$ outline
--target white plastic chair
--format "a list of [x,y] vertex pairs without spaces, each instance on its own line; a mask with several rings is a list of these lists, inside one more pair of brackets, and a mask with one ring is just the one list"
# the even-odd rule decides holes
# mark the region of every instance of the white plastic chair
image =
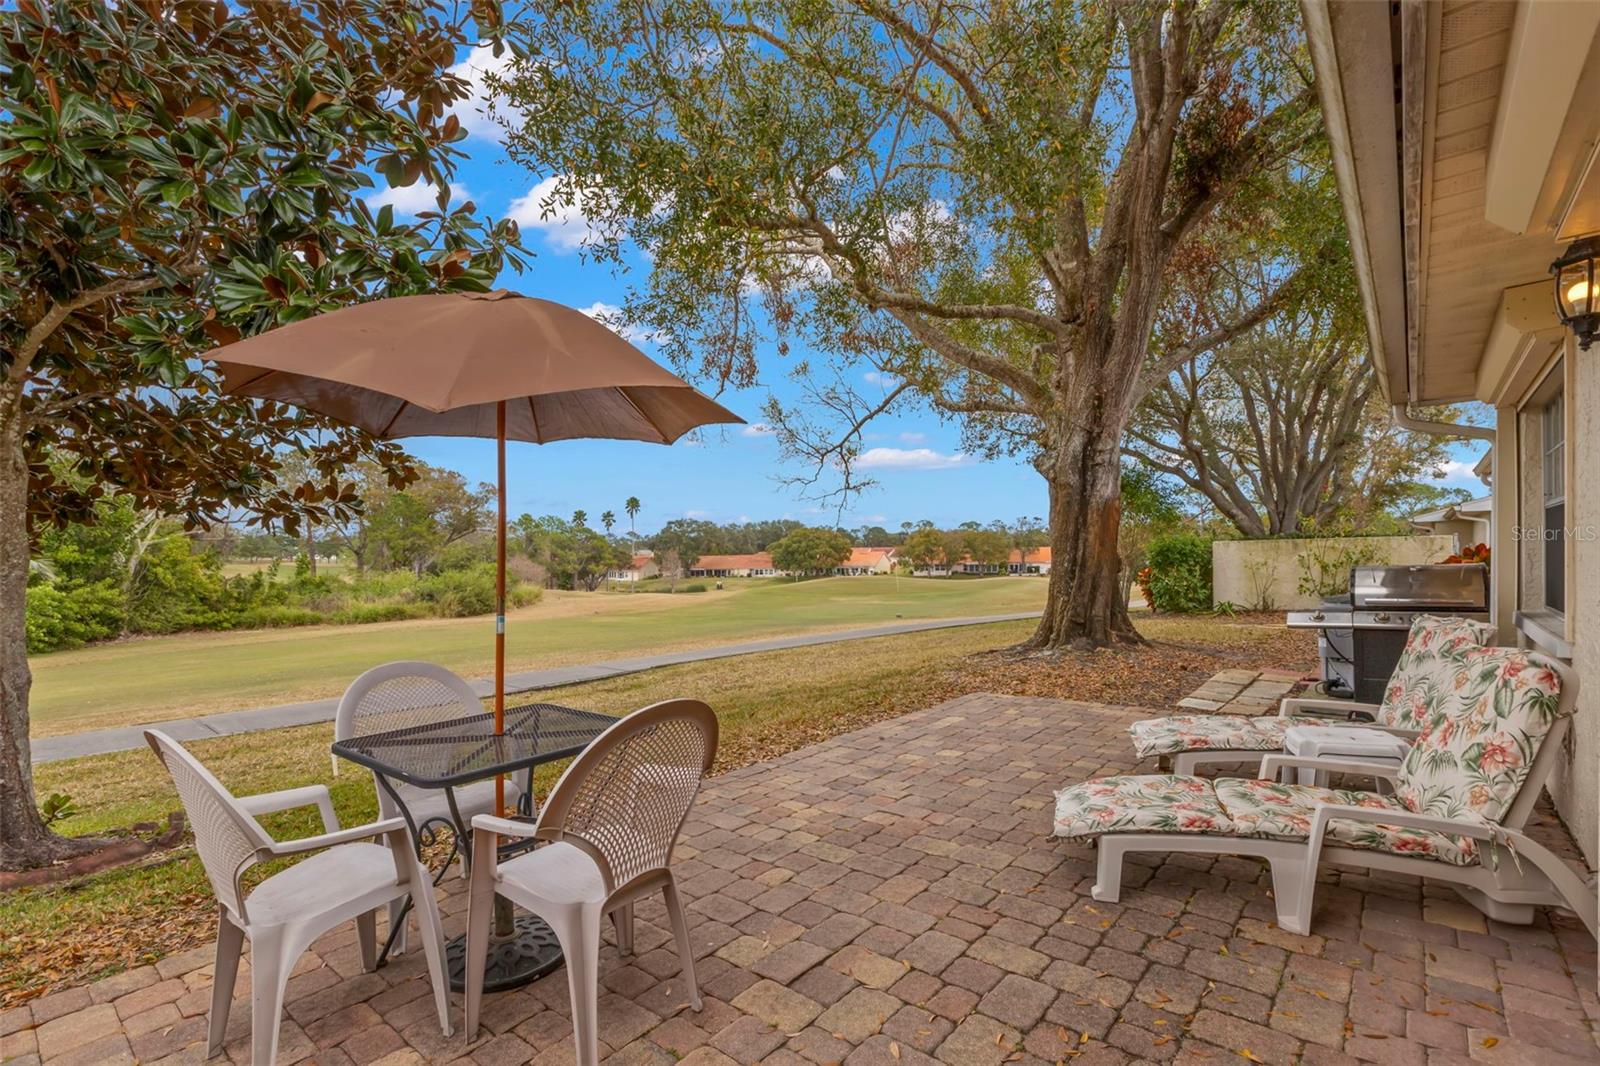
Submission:
[[[477,1031],[495,894],[542,917],[551,927],[566,957],[578,1066],[594,1066],[598,1061],[597,980],[602,915],[612,915],[621,953],[632,953],[632,904],[659,891],[664,897],[692,1007],[702,1007],[683,907],[670,866],[672,850],[703,777],[713,763],[718,738],[717,718],[706,704],[692,700],[668,700],[640,709],[608,729],[575,759],[552,790],[537,825],[483,815],[473,818],[475,866],[471,874],[465,992],[468,1041]],[[549,843],[500,864],[495,849],[501,836],[541,839]]]
[[[346,690],[336,711],[334,736],[336,741],[489,712],[467,681],[440,665],[419,661],[396,661],[372,668],[358,677]],[[412,828],[426,838],[437,825],[455,826],[444,792],[390,780],[406,810],[402,811],[394,797],[373,775],[380,813],[384,818],[403,817],[409,811]],[[494,811],[494,783],[492,778],[453,790],[462,819]],[[408,931],[397,904],[390,909],[391,926],[401,924],[392,948],[396,954],[406,951]],[[505,797],[514,804],[524,791],[508,777]],[[462,875],[467,873],[466,855],[460,852]]]
[[[194,835],[196,848],[219,904],[219,927],[208,1033],[208,1057],[221,1051],[244,939],[251,942],[252,1064],[268,1066],[275,1061],[285,989],[296,959],[325,931],[354,919],[365,969],[372,970],[377,960],[376,914],[379,907],[410,896],[420,919],[435,1003],[443,1033],[451,1036],[443,957],[443,932],[429,876],[413,851],[404,821],[396,817],[341,830],[326,786],[319,785],[237,798],[176,741],[158,730],[143,734],[173,779]],[[280,844],[265,832],[253,816],[305,806],[319,807],[325,833]],[[261,861],[317,853],[271,876],[246,894],[240,883],[244,872]],[[382,836],[384,844],[360,842]]]

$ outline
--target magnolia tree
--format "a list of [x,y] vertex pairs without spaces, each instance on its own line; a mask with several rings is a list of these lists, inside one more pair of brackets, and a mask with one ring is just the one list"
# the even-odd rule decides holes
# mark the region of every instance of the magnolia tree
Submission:
[[[445,192],[463,134],[451,108],[468,86],[446,73],[460,49],[499,31],[497,5],[406,4],[403,18],[387,0],[291,1],[241,5],[195,0],[19,0],[0,24],[0,271],[7,280],[0,290],[0,815],[6,868],[49,862],[84,847],[46,830],[34,804],[29,753],[29,673],[23,636],[30,542],[44,527],[90,520],[96,497],[117,493],[197,527],[242,512],[267,522],[336,521],[358,503],[339,471],[359,459],[375,462],[398,484],[411,475],[403,452],[360,433],[279,404],[224,396],[203,357],[214,345],[366,298],[447,289],[485,289],[505,264],[518,265],[515,226],[479,222],[469,205],[447,211]],[[405,222],[367,206],[372,171],[398,187],[424,181],[441,189],[437,209]],[[279,473],[284,450],[306,452],[312,477],[291,481]]]
[[[1170,368],[1246,330],[1304,287],[1320,233],[1302,223],[1302,154],[1313,148],[1321,123],[1292,0],[1250,3],[1138,0],[1032,5],[863,0],[801,5],[782,0],[608,0],[602,3],[546,3],[517,47],[526,57],[496,82],[512,157],[557,176],[547,209],[582,212],[594,254],[618,256],[629,239],[648,252],[651,269],[627,304],[628,316],[659,337],[680,363],[739,386],[756,381],[759,357],[783,359],[798,342],[809,354],[793,367],[811,402],[768,408],[767,418],[790,455],[811,460],[815,487],[844,493],[864,486],[856,471],[869,421],[916,403],[961,420],[970,452],[1024,454],[1047,482],[1053,566],[1035,648],[1137,640],[1118,586],[1119,471],[1123,429],[1142,392]],[[1209,280],[1238,258],[1276,265],[1274,286],[1253,307],[1218,306],[1208,298]],[[1152,346],[1157,315],[1182,309],[1186,335]]]

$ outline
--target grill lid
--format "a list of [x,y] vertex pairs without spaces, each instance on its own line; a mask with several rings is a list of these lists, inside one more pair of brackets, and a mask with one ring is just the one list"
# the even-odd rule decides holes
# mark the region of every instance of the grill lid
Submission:
[[1479,612],[1488,609],[1488,571],[1482,564],[1434,564],[1398,566],[1359,566],[1352,569],[1351,594],[1353,608],[1392,609],[1417,611],[1436,610],[1455,612]]

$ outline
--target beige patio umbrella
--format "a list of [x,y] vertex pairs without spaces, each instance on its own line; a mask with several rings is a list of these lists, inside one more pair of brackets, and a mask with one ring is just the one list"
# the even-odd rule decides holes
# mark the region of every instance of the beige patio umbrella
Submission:
[[[386,439],[420,436],[467,436],[496,438],[498,480],[495,729],[504,729],[506,514],[505,442],[509,439],[538,443],[581,438],[633,440],[670,444],[697,426],[744,421],[657,364],[616,333],[575,308],[498,289],[490,293],[417,295],[367,302],[297,322],[223,347],[213,353],[227,392],[281,401],[317,411]],[[503,782],[497,782],[496,808],[503,810]]]

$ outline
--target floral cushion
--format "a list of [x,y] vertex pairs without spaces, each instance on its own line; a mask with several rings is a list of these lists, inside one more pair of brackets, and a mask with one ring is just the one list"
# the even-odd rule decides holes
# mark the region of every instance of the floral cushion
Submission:
[[[1274,783],[1269,781],[1225,778],[1215,781],[1216,796],[1239,834],[1304,840],[1308,835],[1318,802],[1402,811],[1407,809],[1397,800],[1377,793]],[[1403,855],[1422,855],[1460,866],[1477,862],[1478,853],[1475,841],[1428,830],[1334,819],[1329,825],[1325,839],[1331,844]]]
[[1387,687],[1377,717],[1379,723],[1391,727],[1420,730],[1436,702],[1445,695],[1466,650],[1484,645],[1494,638],[1495,627],[1487,623],[1467,618],[1422,615],[1415,620]]
[[1397,797],[1409,810],[1451,818],[1474,814],[1490,821],[1500,821],[1527,778],[1536,753],[1554,722],[1560,700],[1560,676],[1539,654],[1510,648],[1480,647],[1463,649],[1437,681],[1439,696],[1430,702],[1430,715],[1421,723],[1419,737],[1399,771]]
[[1233,827],[1214,792],[1211,782],[1202,778],[1172,775],[1127,775],[1084,782],[1057,792],[1054,828],[1056,837],[1081,837],[1113,832],[1141,832],[1228,833]]
[[1138,758],[1174,755],[1189,751],[1230,750],[1272,752],[1281,750],[1286,730],[1295,725],[1328,725],[1330,720],[1325,718],[1265,716],[1254,717],[1229,714],[1175,716],[1138,721],[1128,727]]

